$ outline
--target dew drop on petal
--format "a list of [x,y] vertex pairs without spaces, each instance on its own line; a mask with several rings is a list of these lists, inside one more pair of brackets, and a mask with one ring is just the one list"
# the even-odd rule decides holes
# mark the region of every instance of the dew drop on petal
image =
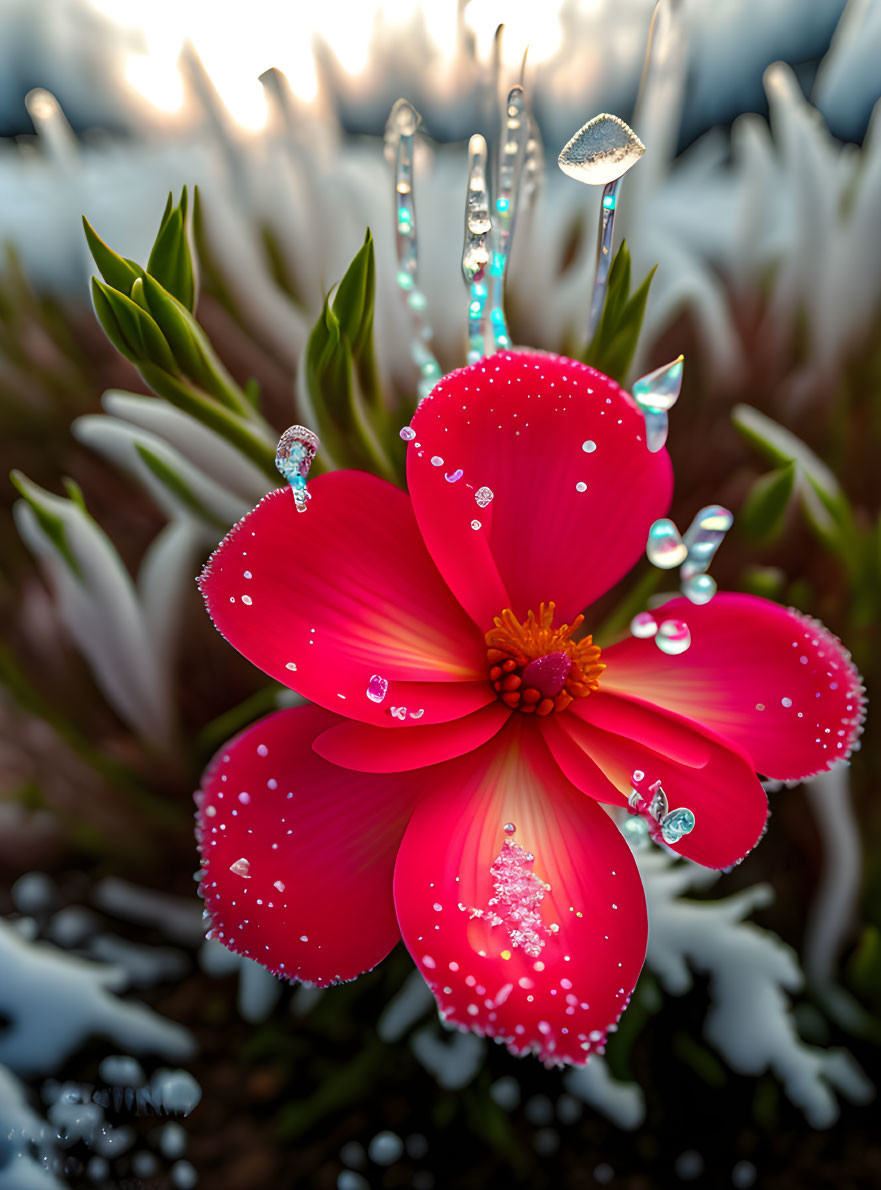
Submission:
[[286,886],[282,880],[276,880],[273,885],[279,892],[283,893]]
[[630,631],[633,636],[638,638],[645,639],[653,637],[657,631],[657,624],[652,614],[647,612],[641,612],[634,616],[630,623]]
[[653,523],[649,531],[646,550],[649,561],[655,566],[661,569],[671,569],[681,564],[687,556],[687,549],[674,523],[669,518],[661,518]]
[[716,593],[717,585],[714,579],[706,573],[692,574],[681,581],[681,591],[691,602],[697,605],[702,605],[708,603]]
[[449,473],[445,473],[445,480],[450,483],[454,483],[461,479],[463,475],[463,471],[461,468]]
[[479,507],[484,508],[488,506],[494,498],[494,494],[489,487],[483,486],[475,492],[475,501]]
[[582,443],[582,450],[586,453],[593,453],[597,449],[597,445],[595,441],[591,440],[587,440]]
[[399,437],[405,441],[412,441],[416,436],[416,432],[409,426],[403,426],[399,432]]
[[482,523],[479,520],[475,519],[471,521],[471,528],[474,530],[478,530],[482,527]]
[[439,467],[443,465],[444,461],[442,457],[436,455],[431,458],[431,464],[436,467]]
[[587,485],[582,481],[576,482],[576,490],[579,492],[585,492],[587,489]]
[[250,879],[250,862],[245,858],[241,858],[230,865],[230,869],[233,873],[246,879]]
[[370,679],[366,690],[366,694],[369,699],[376,703],[380,703],[385,699],[388,689],[388,680],[377,674],[373,674]]
[[654,638],[657,646],[664,653],[670,655],[678,655],[684,653],[689,647],[691,643],[690,632],[687,625],[683,620],[671,619],[661,623]]

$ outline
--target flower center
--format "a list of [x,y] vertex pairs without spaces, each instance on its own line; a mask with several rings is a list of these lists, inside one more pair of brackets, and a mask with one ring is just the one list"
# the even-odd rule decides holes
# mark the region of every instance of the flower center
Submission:
[[589,634],[577,642],[571,638],[585,618],[580,614],[572,624],[553,627],[555,603],[540,603],[538,617],[531,609],[522,624],[508,608],[493,620],[495,627],[485,635],[490,679],[501,700],[513,709],[542,716],[565,709],[575,698],[582,698],[598,688],[599,678],[605,666],[600,660],[601,651]]

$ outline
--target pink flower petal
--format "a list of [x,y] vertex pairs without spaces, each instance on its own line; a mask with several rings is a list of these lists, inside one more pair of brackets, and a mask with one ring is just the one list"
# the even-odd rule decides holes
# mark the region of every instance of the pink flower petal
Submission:
[[[481,627],[490,628],[492,617],[508,606],[520,617],[543,601],[556,600],[558,622],[570,620],[629,570],[644,549],[650,524],[667,510],[672,485],[670,463],[665,451],[650,455],[644,443],[644,421],[634,402],[614,382],[582,364],[556,356],[536,353],[501,353],[443,378],[417,411],[412,422],[421,449],[408,446],[408,483],[416,515],[427,545],[452,590]],[[494,493],[490,508],[480,510],[473,497],[482,486]],[[463,469],[463,478],[451,486],[443,477],[449,468]],[[476,556],[486,537],[496,566]],[[480,530],[471,529],[472,519],[481,522]]]
[[744,749],[759,772],[775,779],[796,780],[815,774],[848,757],[861,730],[864,702],[860,678],[840,642],[818,622],[757,597],[725,593],[716,595],[709,604],[697,606],[678,598],[651,613],[658,624],[667,618],[682,619],[690,626],[691,646],[676,657],[661,653],[652,640],[631,638],[603,650],[603,689],[633,694],[695,720]]
[[349,721],[338,722],[315,739],[314,750],[321,756],[332,763],[363,772],[399,772],[422,768],[469,753],[484,744],[499,731],[512,713],[502,702],[494,702],[488,706],[463,718],[423,727],[416,726],[405,732],[391,732],[368,725]]
[[[310,485],[312,496],[306,513],[298,514],[289,489],[274,491],[230,532],[202,573],[201,588],[214,623],[231,644],[265,672],[315,702],[349,718],[387,727],[449,720],[472,712],[495,698],[486,678],[485,647],[480,635],[445,586],[423,544],[406,494],[388,483],[359,472],[338,472],[317,477]],[[366,693],[374,675],[389,684],[379,702]]]
[[283,978],[308,980],[323,985],[353,978],[378,963],[400,939],[392,899],[392,878],[396,852],[418,790],[411,778],[354,773],[327,763],[312,751],[313,739],[337,719],[321,708],[304,706],[272,714],[229,742],[204,775],[197,816],[203,872],[201,887],[215,936],[234,952],[253,958]]
[[[437,998],[443,1019],[504,1042],[515,1053],[536,1052],[547,1064],[584,1063],[591,1052],[600,1052],[628,1001],[644,959],[647,927],[643,889],[631,852],[609,816],[565,780],[531,724],[514,715],[508,726],[480,751],[437,768],[430,796],[416,808],[402,843],[395,870],[395,901],[403,939]],[[514,835],[506,834],[505,823],[517,826]]]
[[589,703],[600,694],[575,703],[564,713],[551,717],[542,726],[547,744],[567,778],[584,792],[601,801],[625,805],[632,789],[631,779],[635,769],[644,772],[647,786],[660,779],[671,811],[683,805],[695,814],[695,828],[675,845],[676,852],[707,867],[722,868],[740,861],[761,838],[767,817],[767,798],[749,760],[728,742],[678,716],[646,706],[608,697],[609,706],[592,718],[605,725],[602,729],[589,721]]

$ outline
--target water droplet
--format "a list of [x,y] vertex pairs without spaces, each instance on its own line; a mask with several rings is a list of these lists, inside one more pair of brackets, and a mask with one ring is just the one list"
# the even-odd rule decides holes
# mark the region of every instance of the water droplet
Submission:
[[285,668],[290,671],[294,672],[298,669],[296,663],[290,661],[285,664]]
[[435,455],[431,459],[431,464],[436,467],[439,467],[443,465],[444,461],[440,456]]
[[592,440],[587,440],[582,443],[582,450],[587,453],[593,453],[597,448],[597,444]]
[[788,708],[792,706],[792,699],[786,697],[781,698],[781,703],[783,707]]
[[445,480],[450,483],[454,483],[461,479],[463,475],[463,469],[458,469],[451,473],[445,473]]
[[514,823],[509,822],[504,824],[504,831],[506,835],[513,835],[516,831],[516,827]]
[[416,436],[416,432],[409,426],[403,426],[399,432],[399,437],[403,440],[408,442],[414,440]]
[[482,523],[479,520],[475,519],[471,521],[471,528],[474,530],[478,530],[482,527]]
[[250,794],[244,791],[243,791],[238,794],[238,799],[241,804],[246,805],[250,803],[251,799]]
[[587,489],[587,485],[582,481],[576,482],[576,490],[581,493],[585,492]]
[[490,504],[494,498],[494,494],[489,487],[483,486],[475,492],[475,501],[479,507],[484,508]]
[[651,613],[647,612],[637,613],[630,622],[630,631],[633,636],[642,639],[646,639],[654,636],[657,631],[657,623]]
[[733,522],[733,516],[730,511],[719,505],[712,505],[701,509],[683,536],[683,542],[687,551],[687,560],[683,563],[682,574],[683,579],[688,579],[706,571],[715,553]]
[[250,862],[245,858],[241,858],[230,865],[230,871],[237,875],[246,879],[250,879]]
[[281,880],[276,880],[273,885],[279,892],[283,893],[285,890],[285,883]]
[[617,116],[603,112],[589,121],[573,136],[560,153],[558,160],[559,167],[564,173],[578,181],[591,185],[605,185],[618,179],[636,163],[645,151],[645,147],[629,126]]
[[633,385],[632,394],[640,408],[666,412],[677,402],[680,393],[683,374],[684,358],[681,354],[677,359],[639,378]]
[[379,675],[375,674],[370,678],[366,692],[367,697],[372,701],[376,703],[380,703],[385,699],[388,689],[388,680]]
[[688,807],[679,807],[665,815],[661,824],[661,832],[664,842],[671,846],[693,831],[695,824],[695,815]]
[[713,597],[717,590],[717,584],[709,574],[701,573],[684,578],[681,583],[681,591],[691,602],[697,605],[707,604]]
[[690,632],[687,625],[684,621],[676,619],[669,619],[661,623],[654,638],[657,646],[664,653],[670,655],[678,655],[683,653],[689,648],[691,641]]
[[661,518],[653,523],[649,531],[646,552],[650,562],[659,569],[671,569],[683,563],[687,556],[687,549],[674,523],[669,518]]
[[306,483],[310,467],[319,446],[318,436],[312,431],[302,425],[295,425],[288,428],[281,437],[278,443],[275,460],[277,469],[292,487],[297,512],[305,512],[310,496]]

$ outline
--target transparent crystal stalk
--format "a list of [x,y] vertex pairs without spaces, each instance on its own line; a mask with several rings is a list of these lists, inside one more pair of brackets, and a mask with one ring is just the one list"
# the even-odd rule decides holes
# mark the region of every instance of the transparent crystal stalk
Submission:
[[468,349],[467,360],[469,364],[477,362],[484,356],[485,329],[485,316],[488,294],[486,270],[490,260],[488,241],[493,225],[489,205],[489,196],[486,177],[487,165],[487,145],[484,137],[478,134],[471,137],[468,152],[468,187],[466,195],[465,232],[462,262],[462,272],[468,291]]
[[558,157],[559,168],[569,176],[588,185],[603,185],[599,222],[597,263],[590,305],[588,332],[588,341],[592,339],[598,325],[605,299],[611,262],[615,215],[621,178],[645,153],[645,147],[630,127],[619,117],[603,112],[583,126],[568,142]]
[[633,385],[632,394],[644,417],[646,426],[646,442],[648,450],[653,453],[660,451],[666,443],[668,431],[668,412],[678,399],[681,388],[684,364],[684,358],[681,354],[677,359],[639,378]]
[[524,163],[528,138],[528,120],[522,86],[517,85],[509,92],[506,103],[502,141],[499,157],[495,192],[491,263],[489,269],[489,285],[488,312],[493,350],[506,349],[511,347],[503,309],[504,281],[516,216],[519,186]]
[[683,536],[683,542],[688,552],[680,571],[683,583],[705,573],[716,551],[733,523],[733,516],[730,511],[719,505],[712,505],[701,509]]
[[295,425],[288,428],[280,438],[276,452],[276,466],[281,474],[291,486],[297,511],[301,513],[306,511],[307,503],[311,496],[307,488],[307,478],[310,467],[319,446],[319,438],[314,432],[301,425]]
[[427,396],[441,376],[441,368],[429,345],[434,335],[426,316],[426,301],[418,283],[418,244],[415,202],[413,192],[413,171],[414,137],[420,122],[419,114],[406,99],[399,99],[392,108],[386,127],[386,153],[394,167],[397,271],[396,277],[398,288],[411,320],[412,332],[411,357],[419,371],[418,394],[421,401]]

